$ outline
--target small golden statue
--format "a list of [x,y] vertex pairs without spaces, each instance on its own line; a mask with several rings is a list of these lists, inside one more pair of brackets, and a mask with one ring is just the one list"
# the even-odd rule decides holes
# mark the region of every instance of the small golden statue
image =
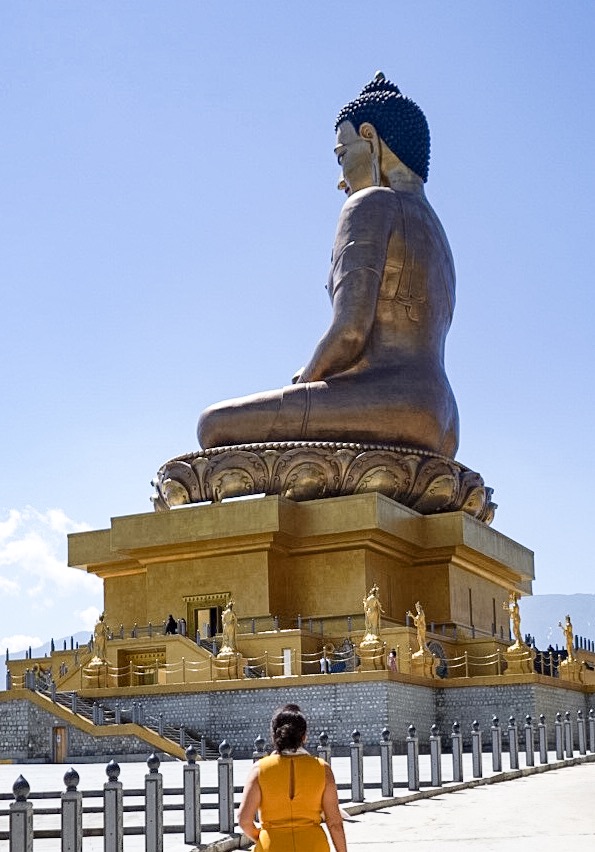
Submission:
[[107,660],[107,648],[108,628],[105,622],[105,615],[103,612],[99,617],[94,629],[93,644],[93,657],[89,664],[95,666],[104,664]]
[[215,674],[218,679],[234,679],[241,676],[241,655],[238,650],[237,645],[237,633],[238,619],[234,609],[235,601],[230,599],[222,613],[222,646],[215,659]]
[[534,670],[534,665],[535,651],[524,642],[521,632],[521,620],[519,604],[520,595],[514,591],[510,591],[508,601],[503,602],[503,609],[509,613],[509,617],[512,622],[512,632],[515,641],[506,649],[506,675],[527,674],[531,674]]
[[237,652],[237,626],[238,620],[233,608],[235,603],[233,599],[230,599],[222,614],[222,646],[218,656]]
[[567,654],[567,660],[572,663],[575,659],[574,652],[574,641],[573,624],[572,626],[570,615],[566,615],[565,624],[559,622],[559,626],[562,630],[564,634]]
[[526,647],[522,637],[520,628],[521,622],[520,612],[518,603],[520,596],[512,590],[509,594],[509,598],[508,602],[503,602],[503,610],[508,611],[512,624],[512,631],[515,641],[508,650],[517,650]]
[[415,614],[409,610],[405,615],[412,619],[417,632],[417,640],[419,647],[418,651],[411,655],[411,667],[412,673],[422,677],[431,678],[436,677],[436,672],[439,662],[430,649],[427,644],[426,635],[426,620],[425,613],[419,601],[415,604],[416,612]]
[[411,618],[417,631],[417,639],[419,646],[418,653],[428,650],[426,639],[426,620],[424,611],[419,601],[415,603],[416,611],[416,615],[409,611],[405,614]]
[[382,607],[378,596],[379,588],[375,583],[367,596],[363,599],[363,603],[365,620],[365,635],[362,643],[367,644],[378,641],[380,636],[381,622],[381,615],[384,611]]
[[364,616],[365,622],[363,638],[359,646],[358,651],[360,658],[360,670],[365,671],[380,670],[385,668],[385,647],[380,639],[381,621],[381,615],[384,611],[379,599],[379,586],[375,583],[363,600]]

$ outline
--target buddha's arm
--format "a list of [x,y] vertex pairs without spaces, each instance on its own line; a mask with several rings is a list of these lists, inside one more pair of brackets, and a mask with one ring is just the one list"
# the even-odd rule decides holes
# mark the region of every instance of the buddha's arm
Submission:
[[312,357],[299,376],[297,382],[309,382],[322,380],[347,369],[360,357],[374,322],[380,283],[380,279],[375,271],[367,268],[358,268],[350,271],[335,286],[333,296],[333,318],[330,326],[319,342]]

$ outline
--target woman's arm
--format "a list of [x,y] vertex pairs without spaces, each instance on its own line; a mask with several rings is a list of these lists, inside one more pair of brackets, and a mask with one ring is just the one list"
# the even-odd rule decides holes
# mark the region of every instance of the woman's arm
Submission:
[[335,780],[331,767],[327,763],[325,766],[325,788],[323,793],[322,804],[327,826],[329,830],[336,852],[347,852],[347,848],[342,819],[339,808],[338,795]]
[[256,842],[259,837],[259,830],[254,821],[261,802],[261,791],[258,779],[258,764],[255,764],[250,771],[244,787],[242,798],[238,814],[238,819],[239,825],[244,834]]

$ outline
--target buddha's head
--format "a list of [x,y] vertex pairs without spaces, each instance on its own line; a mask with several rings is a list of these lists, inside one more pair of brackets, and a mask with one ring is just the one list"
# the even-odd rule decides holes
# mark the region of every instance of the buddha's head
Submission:
[[382,72],[378,72],[372,81],[366,85],[358,97],[341,109],[336,121],[337,141],[335,152],[342,168],[342,179],[339,186],[350,195],[357,190],[373,185],[389,185],[386,175],[389,167],[396,164],[410,171],[424,182],[427,180],[430,154],[430,138],[428,125],[422,110],[411,100],[403,96],[397,86],[386,79]]

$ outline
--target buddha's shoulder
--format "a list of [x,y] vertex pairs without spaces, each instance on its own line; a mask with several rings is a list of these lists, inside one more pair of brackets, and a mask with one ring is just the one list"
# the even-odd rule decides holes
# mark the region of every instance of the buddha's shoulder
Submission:
[[397,193],[391,188],[385,187],[371,186],[357,191],[348,198],[343,207],[343,211],[347,212],[355,210],[360,208],[381,207],[391,206],[397,204]]

